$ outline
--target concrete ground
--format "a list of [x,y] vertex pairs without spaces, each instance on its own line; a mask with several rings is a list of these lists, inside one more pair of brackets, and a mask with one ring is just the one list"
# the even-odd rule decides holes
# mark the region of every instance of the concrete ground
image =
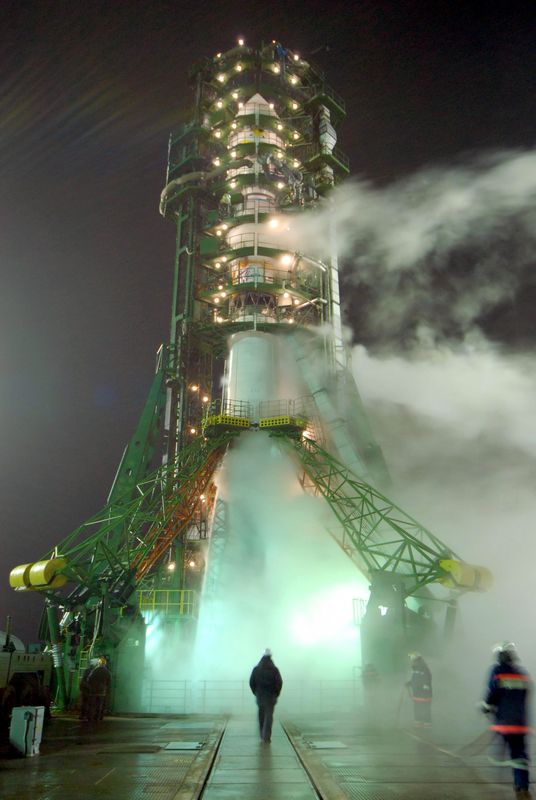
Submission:
[[271,744],[259,742],[254,713],[250,716],[231,717],[202,715],[126,717],[109,717],[96,726],[66,716],[54,718],[45,731],[40,755],[32,758],[12,758],[5,747],[0,753],[0,799],[5,800],[91,800],[102,797],[117,800],[231,800],[370,800],[512,800],[511,769],[491,765],[486,752],[461,758],[456,752],[463,742],[458,731],[414,730],[406,719],[400,728],[379,726],[364,714],[305,715],[283,718],[277,715]]

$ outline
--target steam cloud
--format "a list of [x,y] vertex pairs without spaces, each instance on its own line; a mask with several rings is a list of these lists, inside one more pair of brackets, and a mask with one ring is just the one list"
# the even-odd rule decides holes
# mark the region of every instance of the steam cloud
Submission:
[[[367,295],[366,326],[376,334],[376,350],[356,347],[352,353],[356,380],[393,477],[393,499],[447,543],[463,560],[491,568],[496,583],[490,593],[463,596],[456,643],[440,661],[431,657],[437,695],[444,708],[452,706],[452,690],[459,701],[455,709],[458,724],[479,724],[462,710],[480,696],[493,641],[514,639],[527,666],[536,673],[536,645],[533,641],[530,610],[536,547],[534,541],[536,458],[536,361],[531,353],[513,353],[487,341],[477,326],[480,316],[515,294],[530,277],[528,270],[536,256],[536,153],[505,152],[475,159],[470,165],[428,169],[388,187],[376,188],[361,180],[347,184],[332,193],[333,202],[313,213],[297,217],[288,233],[286,247],[327,257],[335,223],[342,268]],[[268,454],[256,436],[243,442],[229,458],[219,486],[234,513],[234,558],[228,559],[223,615],[214,630],[208,623],[198,643],[198,658],[192,674],[242,679],[267,644],[285,675],[319,674],[342,646],[350,652],[339,664],[342,675],[350,672],[357,646],[341,633],[340,642],[316,637],[319,627],[310,586],[329,589],[336,573],[342,585],[354,585],[341,607],[367,589],[351,564],[339,563],[325,532],[325,522],[313,498],[303,498],[286,461]],[[301,644],[292,623],[298,610],[310,625]],[[269,609],[263,602],[264,595],[277,599]],[[412,333],[400,347],[400,334],[407,329]]]
[[[372,425],[377,434],[393,478],[393,497],[467,562],[487,566],[495,576],[491,592],[460,597],[460,614],[457,638],[450,652],[458,678],[462,657],[466,675],[457,693],[471,703],[481,692],[493,642],[513,639],[527,668],[536,672],[536,647],[532,633],[533,577],[536,549],[534,537],[536,465],[536,359],[525,354],[506,354],[481,338],[475,341],[417,347],[410,353],[377,356],[358,346],[353,353],[354,370]],[[441,676],[435,683],[440,691]],[[439,669],[433,659],[432,668]]]
[[495,583],[490,593],[461,597],[457,641],[451,651],[453,661],[452,682],[460,668],[460,652],[467,667],[460,692],[470,702],[480,695],[493,641],[514,639],[528,668],[536,672],[536,649],[531,632],[533,568],[536,558],[534,539],[536,463],[536,360],[532,352],[512,352],[503,345],[489,342],[478,327],[483,316],[533,282],[536,257],[536,152],[502,152],[474,158],[470,163],[428,169],[381,189],[361,180],[344,185],[334,192],[331,207],[298,219],[291,228],[292,246],[307,251],[313,247],[326,258],[335,222],[341,267],[346,278],[367,297],[358,307],[360,319],[351,311],[354,327],[373,334],[374,348],[356,347],[353,354],[355,377],[394,479],[394,498],[467,561],[491,568]]
[[[228,508],[228,530],[216,581],[204,595],[192,662],[181,652],[181,636],[156,628],[151,634],[151,677],[160,680],[171,677],[197,682],[207,681],[219,691],[209,701],[229,711],[241,696],[236,687],[247,683],[252,668],[268,646],[272,649],[275,663],[280,667],[286,687],[281,702],[282,708],[306,680],[350,680],[360,661],[359,634],[353,614],[354,600],[368,596],[368,583],[327,532],[326,525],[334,522],[329,508],[321,499],[304,494],[298,478],[296,465],[264,432],[244,433],[225,457],[217,478],[218,489]],[[221,681],[226,681],[235,693],[221,694]],[[246,700],[254,713],[254,703],[247,688]]]
[[319,257],[328,258],[335,227],[338,252],[345,277],[366,293],[366,302],[360,310],[367,328],[377,337],[389,342],[420,322],[433,324],[439,334],[465,334],[479,317],[500,303],[513,297],[536,258],[536,153],[507,151],[474,158],[470,163],[444,167],[432,167],[383,188],[378,188],[363,180],[345,183],[331,194],[329,203],[314,213],[298,217],[288,233],[287,245],[299,251],[317,252]]

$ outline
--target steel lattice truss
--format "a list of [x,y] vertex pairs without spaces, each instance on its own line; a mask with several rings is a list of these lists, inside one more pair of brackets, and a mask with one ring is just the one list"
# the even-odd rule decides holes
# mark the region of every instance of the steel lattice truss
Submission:
[[437,581],[447,575],[440,565],[441,559],[458,559],[455,553],[423,526],[372,486],[361,480],[340,462],[320,447],[314,440],[303,438],[281,438],[281,442],[294,450],[315,492],[323,496],[340,524],[329,531],[349,557],[370,575],[378,571],[395,573],[409,577],[406,587],[407,595],[412,594],[420,588]]
[[232,432],[225,432],[207,441],[200,437],[183,449],[175,463],[160,468],[135,485],[134,496],[124,497],[106,505],[101,511],[82,524],[48,554],[46,558],[61,556],[67,560],[67,566],[61,570],[76,586],[69,596],[69,602],[75,604],[92,595],[105,593],[117,599],[119,604],[124,603],[150,569],[156,564],[175,538],[183,532],[194,515],[200,496],[206,489],[229,442],[236,434]]
[[[73,605],[103,592],[122,605],[169,548],[175,538],[183,533],[194,517],[200,496],[205,492],[228,444],[239,432],[225,431],[209,439],[200,437],[183,449],[175,463],[160,468],[136,485],[134,497],[118,498],[80,526],[45,557],[65,557],[68,565],[61,570],[76,586],[67,599]],[[283,446],[296,454],[305,474],[302,485],[325,498],[338,522],[328,531],[360,569],[371,575],[379,571],[393,573],[406,577],[406,594],[413,594],[420,588],[446,577],[440,563],[443,559],[458,559],[455,553],[423,526],[376,489],[359,478],[312,439],[293,437],[280,433],[273,433]]]

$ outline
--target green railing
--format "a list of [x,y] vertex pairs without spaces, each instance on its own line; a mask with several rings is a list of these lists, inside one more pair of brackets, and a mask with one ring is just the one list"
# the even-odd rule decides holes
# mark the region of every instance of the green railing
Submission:
[[170,616],[187,616],[197,618],[199,609],[199,596],[196,591],[189,589],[149,589],[147,590],[139,590],[138,594],[139,600],[139,608],[142,615],[144,612],[161,613]]

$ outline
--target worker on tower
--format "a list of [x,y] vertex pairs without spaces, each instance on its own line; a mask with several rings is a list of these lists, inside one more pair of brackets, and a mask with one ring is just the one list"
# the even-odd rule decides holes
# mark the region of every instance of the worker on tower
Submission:
[[497,661],[490,671],[486,696],[480,705],[484,713],[493,713],[496,721],[489,727],[502,735],[505,746],[509,749],[512,768],[515,794],[519,800],[526,800],[531,797],[529,790],[529,765],[525,737],[530,730],[527,718],[527,704],[531,683],[530,675],[519,665],[515,645],[510,642],[503,642],[492,648]]
[[413,701],[414,719],[414,723],[416,727],[431,727],[432,678],[431,672],[423,657],[418,653],[414,652],[409,654],[411,670],[411,676],[406,685],[410,691],[410,695]]
[[286,61],[288,55],[288,51],[280,42],[273,40],[273,55],[274,61],[279,62],[281,73],[284,76],[285,73]]
[[266,649],[262,657],[251,673],[249,684],[251,689],[257,700],[259,727],[261,740],[267,743],[271,741],[271,737],[274,708],[281,691],[283,683],[279,669],[273,664],[271,649]]

